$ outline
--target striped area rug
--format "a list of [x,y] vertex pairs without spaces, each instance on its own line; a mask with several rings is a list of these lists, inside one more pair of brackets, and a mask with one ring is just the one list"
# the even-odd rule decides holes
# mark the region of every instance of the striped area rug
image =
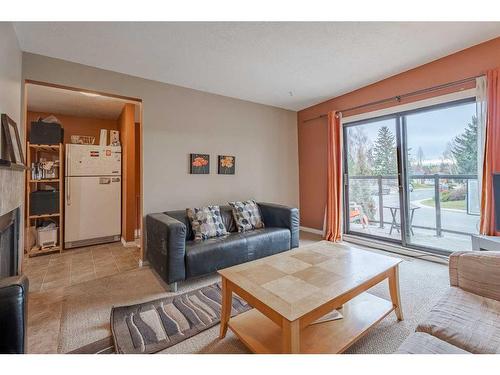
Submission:
[[[220,283],[215,284],[179,295],[160,299],[148,302],[129,306],[113,307],[111,313],[111,327],[116,353],[130,354],[153,353],[163,350],[195,335],[200,332],[212,327],[220,322],[221,301],[222,297]],[[251,309],[245,301],[233,294],[232,309],[233,316]]]

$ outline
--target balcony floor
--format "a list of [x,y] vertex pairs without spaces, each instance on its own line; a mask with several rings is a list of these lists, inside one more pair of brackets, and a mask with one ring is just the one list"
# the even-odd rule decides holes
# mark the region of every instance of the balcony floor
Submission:
[[[413,221],[412,219],[414,235],[410,239],[411,243],[416,246],[430,247],[448,252],[452,252],[462,250],[472,250],[471,233],[477,233],[479,225],[479,215],[468,214],[465,210],[457,209],[441,208],[441,228],[451,230],[453,233],[443,231],[442,236],[438,237],[434,228],[436,227],[436,208],[425,205],[424,202],[434,196],[434,189],[428,188],[419,188],[410,193],[410,203],[414,210]],[[399,193],[392,191],[388,194],[382,195],[382,205],[378,206],[379,196],[374,194],[371,199],[377,203],[374,214],[374,220],[384,220],[384,228],[380,228],[378,221],[373,221],[363,227],[361,224],[351,222],[350,227],[350,231],[376,236],[382,239],[386,238],[401,239],[401,235],[395,229],[390,236],[392,213],[388,207],[399,207]],[[400,212],[398,208],[396,212],[396,221],[399,225],[400,219]],[[379,207],[382,207],[382,217],[379,216]]]

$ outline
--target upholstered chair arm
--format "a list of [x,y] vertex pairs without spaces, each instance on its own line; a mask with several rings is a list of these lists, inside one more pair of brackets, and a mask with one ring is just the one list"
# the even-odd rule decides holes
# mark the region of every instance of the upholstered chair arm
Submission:
[[27,302],[29,286],[28,278],[22,275],[18,276],[8,277],[0,280],[0,354],[20,354],[25,352],[26,345],[27,315]]
[[174,218],[163,213],[147,214],[146,221],[146,252],[147,258],[152,266],[167,284],[171,284],[180,281],[185,280],[186,271],[185,270],[185,255],[186,225],[182,223]]
[[500,301],[500,252],[488,251],[462,251],[451,254],[449,261],[450,284],[472,293],[485,297],[494,299]]
[[259,202],[258,205],[262,215],[265,226],[270,227],[275,227],[288,228],[291,232],[291,248],[295,248],[299,246],[299,225],[300,227],[299,211],[297,208],[287,207],[288,206]]

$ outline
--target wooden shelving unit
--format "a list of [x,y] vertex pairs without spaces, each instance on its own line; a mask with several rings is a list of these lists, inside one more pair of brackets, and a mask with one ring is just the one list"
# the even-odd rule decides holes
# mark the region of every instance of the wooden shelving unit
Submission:
[[57,214],[53,214],[35,215],[30,215],[29,218],[32,219],[39,219],[46,218],[59,217],[60,215],[58,212]]
[[61,144],[57,145],[51,145],[33,144],[29,144],[28,142],[28,147],[31,149],[33,149],[41,151],[46,151],[59,152],[62,147],[62,145]]
[[[63,183],[64,159],[64,151],[63,144],[53,145],[30,144],[28,141],[27,146],[27,164],[29,168],[26,173],[26,233],[30,233],[30,227],[37,225],[37,220],[44,219],[53,219],[57,222],[58,230],[58,245],[49,248],[43,249],[36,246],[29,247],[28,240],[25,251],[29,257],[50,253],[63,251],[64,218],[63,213],[64,204],[63,197],[64,187]],[[49,184],[56,187],[59,192],[59,212],[57,213],[38,215],[30,215],[30,193],[37,190],[40,184]],[[59,160],[59,169],[57,178],[45,179],[32,179],[31,166],[32,162],[38,161],[41,153],[56,155],[55,160]]]
[[59,182],[59,181],[58,177],[57,179],[45,179],[33,180],[29,180],[30,183],[50,183]]
[[42,249],[35,246],[30,251],[29,255],[30,257],[47,254],[49,253],[60,252],[63,250],[58,246],[51,247],[47,249]]

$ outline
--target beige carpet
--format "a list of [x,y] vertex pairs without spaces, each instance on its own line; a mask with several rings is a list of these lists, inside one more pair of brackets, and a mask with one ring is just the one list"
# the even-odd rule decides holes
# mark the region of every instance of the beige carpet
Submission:
[[65,290],[65,295],[62,305],[62,311],[58,351],[60,353],[66,353],[86,345],[110,336],[110,315],[111,307],[115,305],[126,305],[144,302],[162,297],[166,295],[165,289],[157,278],[149,268],[142,268],[99,279],[94,280],[69,287]]
[[[164,285],[148,267],[80,284],[69,288],[63,301],[59,347],[59,353],[65,353],[110,336],[109,321],[111,306],[132,304],[154,299],[169,295]],[[398,323],[393,313],[370,330],[368,334],[349,349],[347,353],[393,353],[403,340],[414,330],[419,321],[423,320],[425,316],[449,285],[447,266],[422,260],[405,257],[400,269],[400,284],[405,320]],[[247,353],[248,351],[230,331],[224,340],[218,341],[218,326],[214,327],[163,351],[163,353]],[[216,274],[181,284],[179,288],[180,293],[207,285],[218,280]],[[385,282],[372,288],[371,293],[389,299],[388,287]]]

